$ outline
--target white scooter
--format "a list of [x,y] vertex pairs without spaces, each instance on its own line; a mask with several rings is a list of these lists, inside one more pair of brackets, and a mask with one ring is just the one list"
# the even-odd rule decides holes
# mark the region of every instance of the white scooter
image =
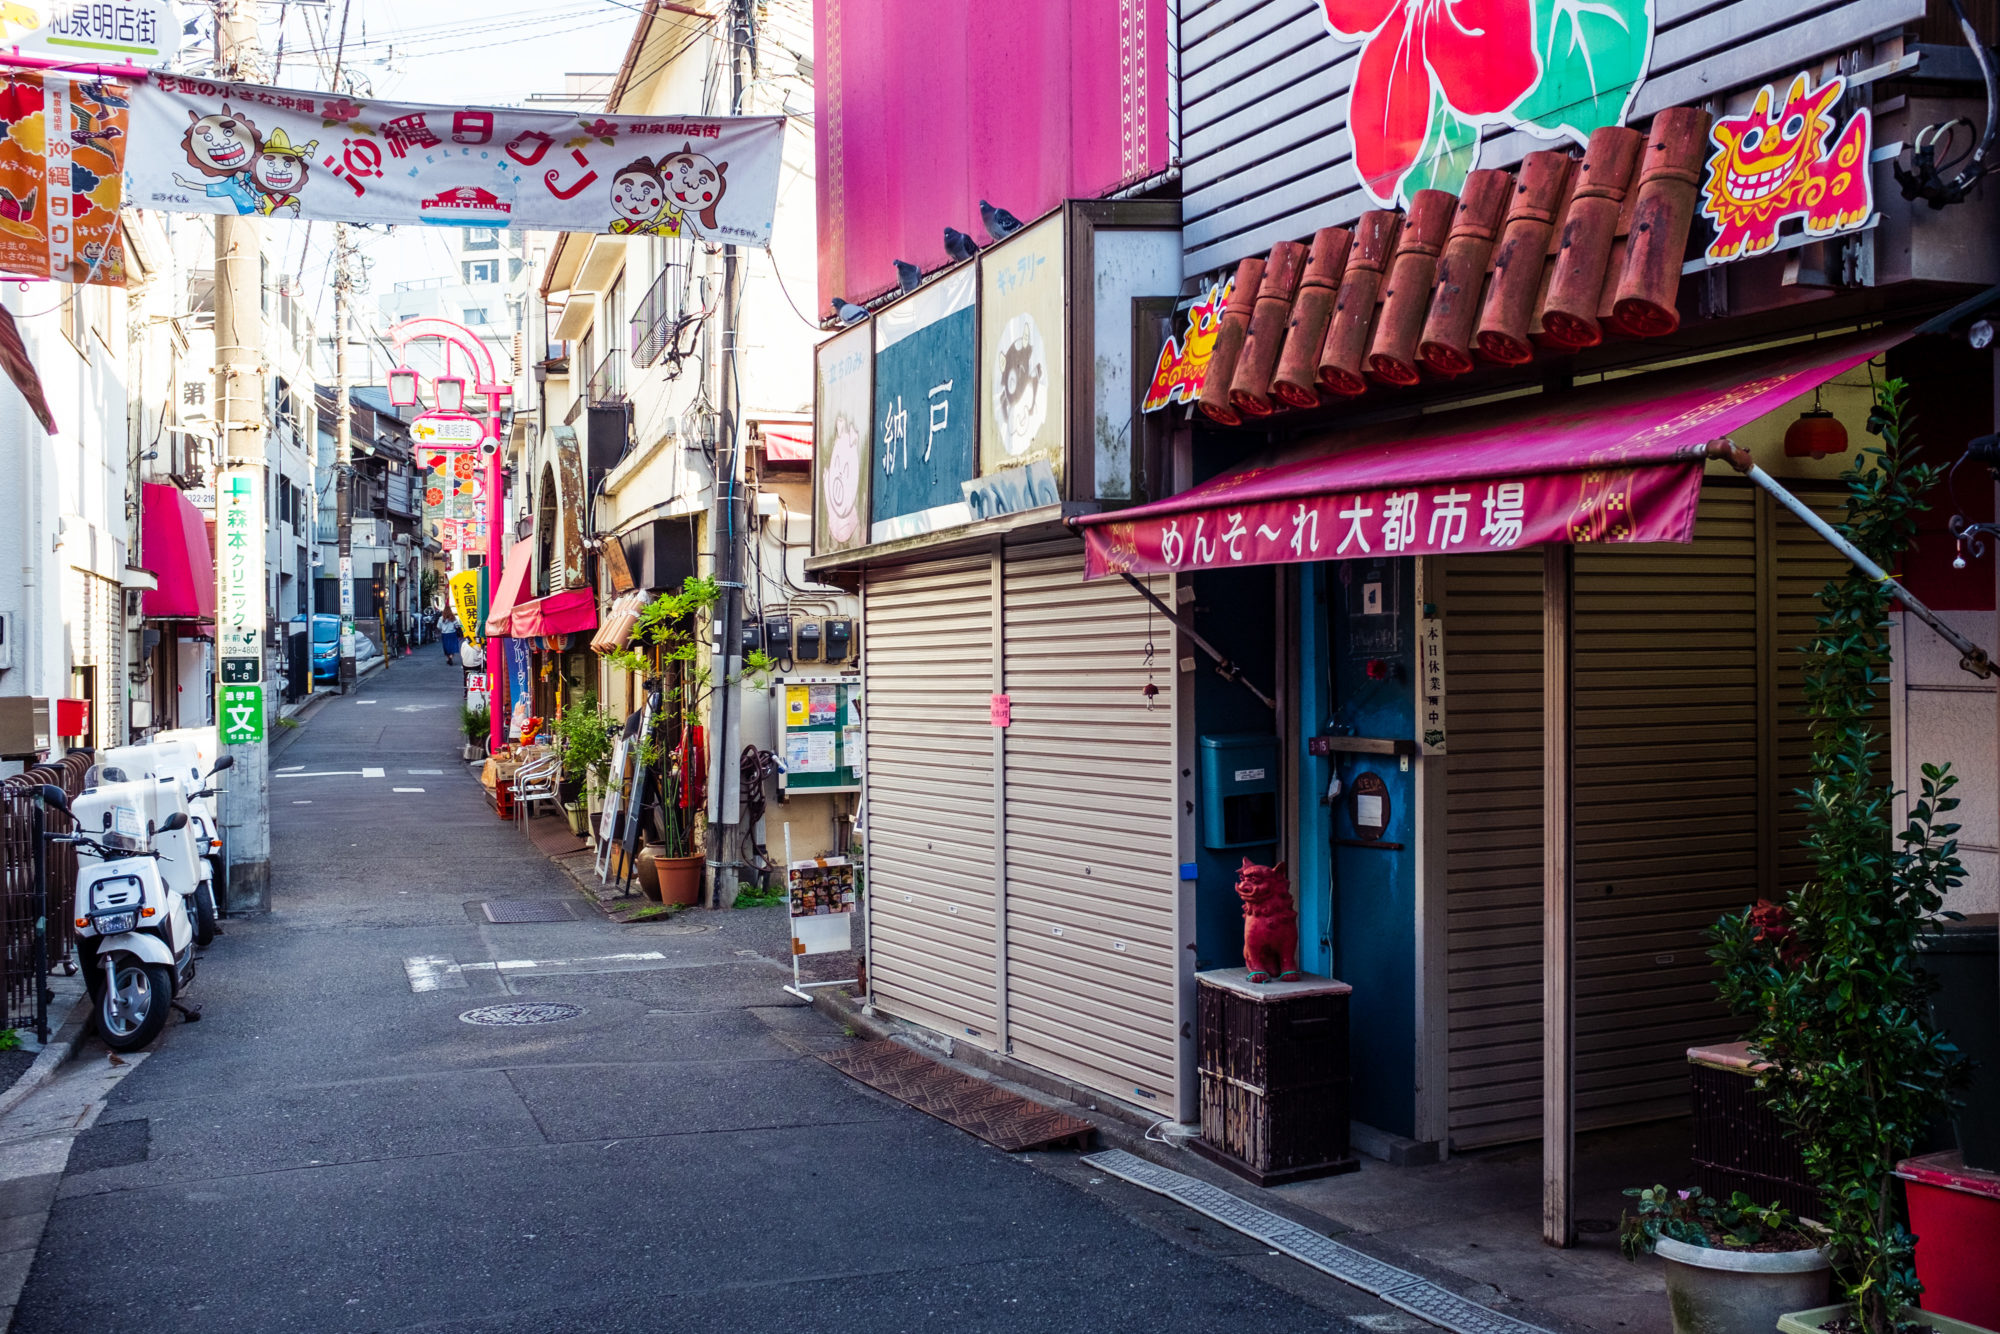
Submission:
[[[205,837],[208,859],[211,865],[214,900],[219,913],[227,914],[229,886],[225,840],[219,817],[216,775],[233,767],[232,757],[219,757],[218,732],[215,726],[170,729],[155,734],[154,743],[173,742],[192,749],[193,758],[189,768],[191,818],[197,827],[198,842]],[[205,835],[199,832],[205,824]]]
[[195,872],[198,861],[184,799],[176,782],[128,778],[122,771],[99,764],[87,772],[85,790],[72,800],[52,784],[41,788],[42,801],[72,814],[76,832],[48,837],[79,849],[74,924],[79,960],[94,1001],[96,1025],[105,1043],[116,1051],[134,1050],[152,1041],[164,1027],[171,1007],[178,1006],[192,1023],[200,1011],[177,1001],[195,976],[195,924],[190,906],[201,883]]
[[233,757],[221,757],[204,775],[201,766],[206,758],[194,733],[200,730],[192,728],[188,734],[162,735],[147,743],[111,748],[100,752],[100,767],[117,769],[133,780],[149,778],[177,783],[186,799],[192,843],[201,860],[196,873],[203,882],[195,897],[196,946],[206,948],[218,932],[217,922],[226,908],[226,870],[214,776],[233,767]]

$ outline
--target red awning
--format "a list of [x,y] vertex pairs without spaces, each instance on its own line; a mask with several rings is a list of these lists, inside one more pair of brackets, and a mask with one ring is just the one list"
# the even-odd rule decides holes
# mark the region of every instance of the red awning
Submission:
[[217,582],[204,518],[182,490],[172,485],[147,483],[142,486],[141,566],[155,576],[157,586],[142,594],[142,613],[147,619],[213,621]]
[[813,456],[812,439],[802,431],[793,433],[775,431],[766,427],[763,432],[763,437],[766,459],[772,462],[810,462]]
[[1377,556],[1489,552],[1549,543],[1691,541],[1705,446],[1901,341],[1910,330],[1898,327],[1615,381],[1551,398],[1536,397],[1359,429],[1300,454],[1237,469],[1164,501],[1080,519],[1087,547],[1086,577]]
[[554,636],[595,629],[598,624],[594,593],[587,589],[577,589],[558,593],[517,605],[511,613],[511,638],[524,639]]
[[504,637],[510,634],[510,621],[516,605],[523,600],[532,565],[535,543],[532,537],[512,544],[506,552],[500,577],[495,585],[485,627],[487,635]]

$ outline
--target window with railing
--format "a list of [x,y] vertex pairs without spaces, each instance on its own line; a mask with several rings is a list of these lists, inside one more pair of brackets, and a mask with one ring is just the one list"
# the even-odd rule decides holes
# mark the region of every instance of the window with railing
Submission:
[[585,398],[590,407],[615,406],[627,403],[625,376],[625,353],[615,348],[606,353],[593,372],[588,382]]
[[652,366],[662,358],[675,343],[675,336],[686,319],[688,280],[688,266],[682,262],[670,262],[665,264],[642,300],[630,323],[629,338],[633,365],[642,368]]

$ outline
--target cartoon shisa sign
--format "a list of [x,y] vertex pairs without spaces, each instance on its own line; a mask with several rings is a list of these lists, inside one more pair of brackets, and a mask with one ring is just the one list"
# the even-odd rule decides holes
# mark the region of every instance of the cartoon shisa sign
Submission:
[[1757,255],[1778,243],[1782,223],[1801,217],[1807,236],[1823,236],[1859,229],[1873,216],[1874,208],[1868,162],[1873,134],[1869,109],[1858,109],[1836,138],[1831,110],[1844,92],[1844,79],[1837,76],[1814,89],[1803,72],[1794,78],[1782,103],[1770,84],[1761,89],[1747,114],[1717,118],[1710,134],[1714,149],[1705,170],[1700,207],[1718,233],[1704,252],[1711,264]]
[[1154,412],[1173,403],[1192,403],[1199,397],[1220,326],[1222,313],[1233,288],[1233,273],[1215,283],[1177,316],[1176,331],[1167,338],[1160,354],[1152,381],[1141,404],[1142,412]]

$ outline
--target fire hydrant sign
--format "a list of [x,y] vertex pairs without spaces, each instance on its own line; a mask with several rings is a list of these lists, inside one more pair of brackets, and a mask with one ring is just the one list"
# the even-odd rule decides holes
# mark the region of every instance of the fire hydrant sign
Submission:
[[783,144],[784,117],[621,116],[536,110],[412,104],[161,74],[132,90],[133,151],[127,153],[127,201],[136,208],[364,223],[466,225],[696,239],[762,248],[770,241]]

